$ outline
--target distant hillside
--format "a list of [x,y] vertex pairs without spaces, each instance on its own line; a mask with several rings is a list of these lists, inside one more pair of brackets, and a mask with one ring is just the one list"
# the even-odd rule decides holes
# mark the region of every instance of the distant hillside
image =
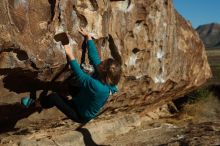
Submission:
[[200,25],[196,30],[199,34],[201,39],[202,39],[207,49],[208,48],[220,48],[220,24],[216,23],[212,23],[210,24]]

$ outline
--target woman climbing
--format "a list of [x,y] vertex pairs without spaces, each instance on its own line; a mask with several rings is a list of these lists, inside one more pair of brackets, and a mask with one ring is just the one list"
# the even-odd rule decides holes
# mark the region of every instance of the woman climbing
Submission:
[[[68,101],[63,98],[57,93],[53,93],[46,98],[47,101],[51,103],[58,107],[61,111],[74,121],[78,122],[83,123],[87,122],[97,116],[100,110],[104,105],[110,95],[118,91],[116,86],[120,79],[122,71],[121,66],[121,62],[119,62],[114,59],[110,58],[103,61],[100,60],[96,47],[92,39],[92,37],[84,28],[80,28],[79,32],[87,38],[87,42],[88,56],[91,63],[95,69],[95,73],[91,76],[86,73],[82,70],[81,70],[80,66],[75,58],[73,51],[69,44],[61,42],[64,46],[66,53],[71,69],[79,82],[80,91],[69,101]],[[32,100],[29,98],[24,98],[22,103],[26,106],[27,101]]]

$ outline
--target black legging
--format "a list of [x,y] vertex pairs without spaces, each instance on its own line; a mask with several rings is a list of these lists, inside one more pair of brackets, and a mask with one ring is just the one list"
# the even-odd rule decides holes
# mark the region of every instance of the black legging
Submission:
[[46,96],[46,99],[49,104],[54,105],[61,111],[69,118],[76,122],[81,123],[85,123],[79,115],[76,110],[74,105],[72,101],[69,101],[65,99],[56,93],[54,93],[50,94],[47,98]]

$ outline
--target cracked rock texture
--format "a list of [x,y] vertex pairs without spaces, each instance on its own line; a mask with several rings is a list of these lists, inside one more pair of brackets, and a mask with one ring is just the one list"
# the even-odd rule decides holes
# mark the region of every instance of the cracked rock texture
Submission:
[[[82,47],[83,38],[78,31],[78,27],[84,27],[93,34],[97,45],[101,52],[101,58],[104,59],[111,56],[109,45],[116,45],[118,53],[122,56],[123,64],[123,76],[119,86],[120,92],[110,99],[105,107],[109,109],[104,116],[108,113],[121,112],[140,112],[144,113],[151,107],[156,107],[185,94],[203,84],[207,79],[211,77],[211,72],[207,60],[203,44],[198,35],[184,18],[178,14],[174,8],[171,0],[47,0],[0,0],[0,91],[1,95],[0,100],[1,103],[12,103],[20,100],[21,96],[26,93],[45,89],[52,90],[61,90],[62,82],[70,76],[71,72],[66,65],[66,58],[64,50],[59,42],[56,42],[52,37],[57,33],[64,31],[68,32],[71,46],[75,49],[75,53],[80,64],[82,60]],[[108,36],[112,36],[113,41],[108,41]],[[88,65],[87,56],[86,61]]]

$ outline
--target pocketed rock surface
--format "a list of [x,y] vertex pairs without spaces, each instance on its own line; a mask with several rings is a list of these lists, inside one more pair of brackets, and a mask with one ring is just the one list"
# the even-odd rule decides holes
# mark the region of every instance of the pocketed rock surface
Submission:
[[[94,40],[101,53],[101,58],[105,59],[112,56],[116,58],[119,53],[122,59],[123,76],[118,86],[120,91],[108,100],[99,118],[103,120],[109,120],[117,114],[121,115],[134,114],[138,116],[145,116],[158,108],[174,99],[178,98],[202,85],[207,79],[211,77],[211,73],[204,47],[204,46],[198,35],[193,29],[190,23],[183,18],[174,8],[171,0],[61,0],[0,0],[0,103],[1,129],[10,129],[17,128],[16,123],[32,116],[34,120],[27,124],[34,122],[39,123],[51,117],[47,114],[36,115],[34,111],[26,111],[17,104],[23,96],[39,96],[43,90],[49,91],[66,92],[66,82],[71,77],[72,73],[67,64],[65,52],[60,42],[57,42],[53,39],[55,34],[63,31],[67,32],[70,39],[70,44],[75,50],[75,55],[79,63],[89,63],[87,56],[83,57],[82,44],[84,38],[78,32],[78,27],[84,27],[93,34]],[[54,110],[52,115],[58,119],[57,123],[62,122],[62,118],[59,118],[59,110]],[[33,126],[40,130],[42,126]],[[22,130],[26,125],[20,125]],[[51,141],[47,139],[48,145]]]
[[[190,23],[183,18],[174,8],[171,0],[124,0],[120,1],[110,0],[99,1],[93,0],[52,0],[48,1],[42,0],[35,1],[21,0],[1,0],[0,5],[0,85],[1,98],[0,102],[7,103],[13,103],[19,101],[21,97],[31,92],[47,89],[58,91],[64,88],[63,82],[72,74],[67,65],[65,52],[61,44],[53,39],[54,35],[65,30],[70,38],[70,44],[75,50],[75,54],[79,63],[83,63],[82,54],[82,47],[83,38],[78,31],[78,27],[84,27],[93,34],[97,47],[101,52],[101,58],[104,59],[111,56],[111,50],[113,57],[118,53],[122,56],[123,77],[119,85],[120,91],[115,98],[109,101],[106,107],[120,111],[131,112],[143,112],[148,106],[156,107],[181,96],[196,88],[205,82],[212,75],[208,64],[204,46],[198,35],[193,29]],[[84,61],[88,63],[87,54]],[[115,48],[109,47],[109,44],[117,47]],[[110,35],[114,40],[108,40]],[[51,79],[55,82],[50,83]]]

